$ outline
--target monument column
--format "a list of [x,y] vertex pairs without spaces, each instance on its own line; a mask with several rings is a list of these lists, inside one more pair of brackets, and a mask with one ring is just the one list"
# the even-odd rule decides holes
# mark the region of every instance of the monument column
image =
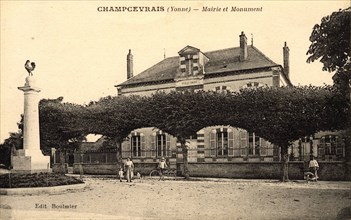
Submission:
[[23,147],[27,155],[34,155],[40,151],[40,140],[39,121],[38,94],[40,90],[36,85],[34,76],[27,76],[25,86],[21,87],[17,87],[24,92],[24,121],[23,142]]
[[36,80],[31,71],[34,70],[35,64],[31,63],[33,67],[29,69],[26,62],[25,66],[30,75],[25,79],[25,85],[21,87],[18,87],[18,89],[24,92],[24,115],[23,144],[23,150],[18,150],[16,156],[13,156],[13,172],[31,173],[40,172],[48,172],[50,167],[50,156],[44,156],[40,149],[40,140],[39,117],[39,100],[38,95],[41,89],[37,87]]

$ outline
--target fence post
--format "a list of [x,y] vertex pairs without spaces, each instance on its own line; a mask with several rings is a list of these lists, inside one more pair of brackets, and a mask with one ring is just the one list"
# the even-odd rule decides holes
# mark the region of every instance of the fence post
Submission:
[[50,166],[50,163],[48,163],[47,166],[46,179],[46,185],[49,186],[48,182],[48,178]]
[[12,187],[11,184],[12,186],[11,181],[11,172],[7,173],[9,174],[9,188],[13,188]]
[[79,165],[80,179],[83,180],[83,170],[82,163],[79,164]]

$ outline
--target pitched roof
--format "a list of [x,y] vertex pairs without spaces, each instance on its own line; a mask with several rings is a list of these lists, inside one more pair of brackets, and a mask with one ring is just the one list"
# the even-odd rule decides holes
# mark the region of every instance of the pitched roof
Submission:
[[[261,68],[269,67],[278,66],[278,65],[267,57],[254,46],[248,45],[248,55],[246,60],[241,62],[239,61],[240,51],[240,47],[231,48],[207,52],[203,53],[209,58],[209,62],[205,66],[205,75],[208,75],[223,72],[231,72]],[[175,79],[177,71],[179,67],[179,55],[174,57],[170,57],[163,60],[153,66],[149,68],[137,75],[118,85],[119,86],[123,86],[142,83],[147,83],[163,81],[172,81]]]

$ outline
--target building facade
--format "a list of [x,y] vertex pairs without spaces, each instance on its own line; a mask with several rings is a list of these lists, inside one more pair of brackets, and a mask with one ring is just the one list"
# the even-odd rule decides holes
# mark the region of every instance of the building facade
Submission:
[[[283,47],[283,66],[276,63],[271,60],[252,44],[248,45],[246,35],[242,32],[239,36],[239,46],[207,52],[203,52],[199,49],[188,45],[179,51],[177,56],[166,58],[142,72],[134,76],[133,71],[133,56],[130,49],[127,58],[127,80],[116,86],[118,96],[125,96],[134,95],[147,96],[159,91],[165,92],[190,90],[195,91],[201,90],[208,91],[225,92],[238,91],[245,88],[292,86],[289,76],[289,49],[286,42]],[[280,149],[276,146],[251,132],[238,128],[227,126],[214,126],[204,128],[198,131],[196,136],[187,138],[189,169],[191,176],[202,176],[244,178],[279,178],[280,160]],[[170,166],[177,168],[178,174],[182,175],[183,165],[183,157],[182,150],[176,138],[156,128],[140,128],[131,132],[126,140],[122,144],[122,156],[123,160],[130,157],[133,161],[138,172],[146,174],[156,167],[160,158],[165,157]],[[306,163],[311,155],[318,156],[319,160],[336,162],[330,166],[339,167],[345,155],[344,143],[337,133],[321,133],[311,137],[303,137],[292,144],[289,150],[291,163],[289,173],[292,178],[302,178]],[[337,179],[346,174],[342,173],[336,177],[330,176],[329,179]],[[114,159],[110,162],[115,163]]]
[[[289,49],[285,43],[283,48],[284,66],[275,63],[252,45],[248,45],[246,35],[242,32],[239,37],[239,47],[223,49],[208,52],[204,52],[199,49],[188,45],[179,51],[177,56],[166,58],[153,66],[133,77],[133,57],[130,50],[127,56],[127,81],[116,86],[118,95],[136,95],[147,96],[159,91],[167,92],[189,90],[196,91],[200,90],[222,92],[238,91],[244,88],[290,86],[289,71]],[[189,137],[187,144],[189,149],[188,162],[201,164],[208,163],[217,163],[279,161],[279,149],[254,133],[250,133],[242,129],[231,127],[215,126],[217,127],[208,127],[198,131],[196,137]],[[134,130],[122,145],[122,158],[131,157],[136,164],[151,164],[164,156],[171,165],[177,166],[180,172],[183,159],[182,150],[174,137],[156,128],[143,128]]]

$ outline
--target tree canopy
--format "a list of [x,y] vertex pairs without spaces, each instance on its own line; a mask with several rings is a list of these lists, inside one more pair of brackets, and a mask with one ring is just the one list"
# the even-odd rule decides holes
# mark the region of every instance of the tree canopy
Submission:
[[316,24],[313,28],[310,38],[311,44],[307,52],[308,57],[307,62],[313,62],[319,59],[323,64],[323,70],[330,71],[336,71],[343,68],[350,59],[351,54],[350,47],[351,9],[351,7],[346,9],[334,12],[330,15],[323,17],[320,24]]
[[349,103],[344,101],[344,97],[334,87],[328,86],[320,87],[307,86],[303,87],[267,88],[246,89],[239,92],[227,93],[203,92],[174,92],[167,93],[159,92],[148,97],[132,96],[105,97],[96,102],[92,102],[88,105],[84,106],[62,102],[62,98],[51,100],[40,100],[40,122],[41,144],[48,147],[64,147],[71,141],[83,140],[85,135],[91,133],[99,134],[109,137],[119,143],[132,131],[138,128],[149,127],[156,127],[176,137],[182,145],[183,153],[187,154],[185,140],[203,128],[217,125],[238,127],[255,133],[261,137],[282,148],[282,153],[287,153],[287,148],[291,142],[307,135],[312,135],[318,131],[344,129],[347,124]]
[[87,125],[85,120],[83,120],[86,113],[86,109],[82,106],[75,104],[62,102],[64,97],[60,97],[56,99],[42,99],[39,103],[39,113],[40,133],[41,149],[45,151],[50,150],[47,148],[64,148],[69,146],[69,142],[75,142],[85,140],[86,130]]
[[321,23],[314,26],[310,38],[311,44],[307,52],[308,57],[307,62],[313,62],[319,59],[323,64],[322,70],[332,72],[336,71],[333,77],[335,86],[344,94],[348,101],[350,101],[351,71],[351,7],[346,9],[340,10],[322,18]]

